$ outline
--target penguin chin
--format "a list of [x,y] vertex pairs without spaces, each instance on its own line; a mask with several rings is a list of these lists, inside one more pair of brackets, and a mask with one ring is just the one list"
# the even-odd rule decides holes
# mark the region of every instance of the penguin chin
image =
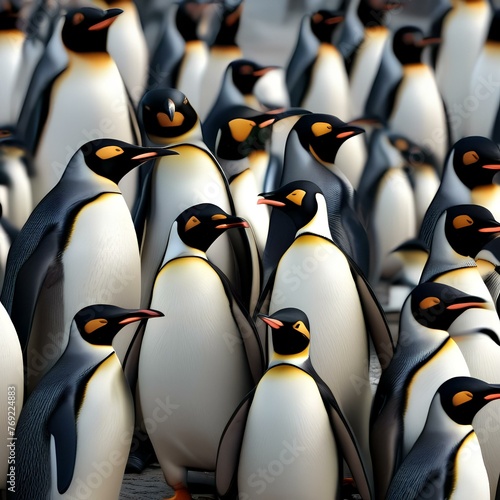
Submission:
[[273,348],[276,353],[280,355],[294,355],[302,353],[309,345],[309,339],[305,336],[299,333],[296,335],[291,335],[288,333],[282,333],[278,331],[272,331]]

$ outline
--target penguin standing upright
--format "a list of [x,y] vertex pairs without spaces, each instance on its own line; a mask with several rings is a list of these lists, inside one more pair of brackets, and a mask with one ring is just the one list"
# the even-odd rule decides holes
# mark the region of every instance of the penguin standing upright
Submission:
[[433,30],[442,40],[435,56],[435,71],[437,83],[449,113],[450,120],[451,142],[455,142],[466,135],[473,135],[465,132],[466,116],[464,116],[464,107],[469,105],[468,101],[470,97],[470,76],[485,41],[490,23],[492,8],[488,0],[457,0],[438,20]]
[[[34,203],[38,203],[60,178],[68,161],[79,147],[90,140],[111,136],[128,143],[138,143],[138,133],[135,115],[130,107],[131,103],[118,68],[106,49],[108,29],[121,13],[121,9],[102,10],[90,7],[68,10],[65,16],[61,36],[65,51],[65,61],[41,60],[32,79],[18,122],[18,131],[30,151],[34,154],[35,174],[32,180]],[[127,186],[127,201],[130,206],[135,195],[135,173],[121,183]]]
[[[145,136],[145,141],[160,146],[168,146],[171,151],[179,154],[172,164],[158,161],[152,166],[143,186],[140,203],[135,214],[135,222],[141,248],[142,304],[148,304],[155,276],[159,269],[165,251],[170,226],[182,210],[200,202],[213,203],[229,213],[235,214],[234,207],[227,179],[221,167],[202,139],[199,117],[185,94],[175,89],[156,89],[146,93],[140,104],[139,116]],[[209,256],[228,277],[242,297],[249,310],[254,308],[260,292],[260,265],[258,253],[251,229],[240,228],[234,235],[222,235],[209,251]]]
[[436,158],[441,167],[449,147],[449,139],[447,115],[443,100],[439,92],[432,67],[422,61],[422,52],[425,47],[438,42],[438,38],[424,37],[422,30],[414,26],[404,26],[397,30],[392,39],[392,53],[387,49],[387,55],[383,60],[366,104],[366,115],[378,118],[387,124],[391,131],[404,135],[422,147],[430,149]]
[[500,398],[500,386],[489,384],[473,377],[454,377],[441,385],[433,398],[424,430],[393,479],[386,497],[388,500],[425,498],[431,491],[434,498],[471,498],[486,500],[490,499],[490,487],[477,437],[472,424],[475,415],[489,403]]
[[385,498],[390,481],[423,429],[433,395],[442,383],[455,376],[469,376],[470,372],[461,351],[446,331],[456,318],[470,308],[481,308],[484,303],[484,299],[468,295],[452,287],[437,283],[428,282],[418,285],[412,291],[403,305],[399,325],[399,333],[393,359],[381,375],[374,399],[371,416],[370,435],[370,442],[373,459],[375,490],[377,498]]
[[303,311],[296,308],[283,308],[270,315],[259,316],[271,330],[268,341],[269,359],[268,368],[255,389],[248,394],[235,411],[222,436],[217,458],[216,483],[218,494],[222,500],[233,498],[261,498],[265,500],[273,500],[279,498],[294,500],[306,498],[340,498],[340,488],[343,479],[342,458],[346,460],[362,498],[372,498],[370,475],[348,421],[332,393],[318,375],[309,357],[311,335],[316,331],[310,327],[308,317]]
[[[112,347],[112,340],[125,325],[139,321],[162,316],[160,312],[152,310],[125,309],[111,305],[95,304],[81,309],[75,316],[69,328],[69,342],[62,356],[27,399],[16,430],[16,483],[15,492],[7,498],[77,498],[83,494],[99,500],[107,500],[119,497],[127,456],[131,441],[134,415],[130,389],[123,374],[122,367]],[[98,475],[99,481],[94,481],[94,475]]]
[[[137,239],[130,213],[117,184],[125,174],[152,157],[176,154],[164,148],[144,148],[112,139],[102,139],[87,143],[74,154],[59,182],[35,208],[11,247],[7,264],[1,300],[13,320],[24,352],[27,373],[25,381],[30,392],[43,375],[53,366],[63,351],[68,341],[68,326],[76,312],[84,305],[91,303],[114,303],[124,307],[138,307],[140,299],[140,259]],[[122,334],[125,343],[115,347],[122,360],[128,343]]]
[[311,346],[311,360],[317,371],[336,397],[343,412],[350,423],[361,447],[364,459],[369,464],[368,437],[369,418],[372,396],[368,375],[369,367],[369,337],[371,337],[381,364],[385,367],[392,356],[393,342],[382,311],[365,279],[360,271],[332,240],[328,223],[325,197],[316,185],[308,181],[294,181],[273,192],[263,194],[259,202],[271,205],[274,210],[282,210],[292,219],[296,227],[296,235],[293,242],[280,259],[275,272],[269,281],[265,292],[269,297],[269,314],[283,307],[299,307],[315,325],[315,336]]
[[[145,419],[155,419],[159,401],[167,398],[176,408],[168,418],[160,422],[149,435],[167,483],[177,492],[174,498],[188,498],[187,474],[189,469],[214,471],[218,444],[225,425],[235,408],[260,377],[264,369],[262,349],[253,323],[232,290],[226,277],[207,259],[206,250],[226,230],[248,225],[243,219],[231,215],[212,204],[199,204],[185,210],[174,220],[162,265],[155,280],[150,307],[160,307],[166,316],[156,324],[148,324],[144,332],[139,361],[138,388],[142,413]],[[193,378],[194,365],[197,373]]]

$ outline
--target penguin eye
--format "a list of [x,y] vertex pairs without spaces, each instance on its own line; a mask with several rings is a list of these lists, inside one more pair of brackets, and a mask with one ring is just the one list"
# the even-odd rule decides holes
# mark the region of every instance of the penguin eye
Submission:
[[81,23],[85,18],[84,14],[80,12],[76,13],[75,13],[72,19],[72,21],[73,25],[77,25]]
[[95,319],[90,321],[86,323],[84,329],[87,334],[91,334],[92,333],[96,330],[106,325],[108,322],[107,320],[103,318],[98,318],[100,319]]
[[479,159],[479,155],[474,151],[467,151],[463,156],[463,164],[466,165],[470,165],[477,162]]
[[121,147],[115,146],[108,146],[101,148],[97,151],[96,152],[96,156],[103,160],[106,160],[114,157],[124,153],[124,151]]
[[420,302],[419,307],[424,310],[426,310],[436,306],[441,302],[439,298],[435,297],[427,297]]
[[315,137],[317,137],[330,133],[332,130],[332,125],[324,122],[316,122],[318,123],[314,123],[311,127],[311,130],[313,133]]
[[216,214],[211,217],[211,220],[218,220],[227,219],[227,216],[223,214]]
[[242,119],[243,118],[238,118],[230,121],[228,124],[232,137],[238,142],[244,142],[249,136],[252,130],[256,123],[250,120]]
[[299,206],[303,205],[302,204],[303,199],[307,192],[301,189],[296,189],[285,198]]
[[453,406],[458,406],[468,402],[469,401],[473,398],[473,394],[471,392],[467,391],[461,391],[453,396],[452,401]]
[[185,232],[189,231],[189,230],[198,225],[202,223],[201,222],[196,216],[192,216],[187,222],[185,226]]
[[315,13],[311,18],[311,19],[314,23],[318,24],[323,20],[323,16],[319,13]]
[[455,217],[453,220],[453,226],[455,229],[459,229],[473,225],[474,222],[472,218],[467,215],[462,215]]

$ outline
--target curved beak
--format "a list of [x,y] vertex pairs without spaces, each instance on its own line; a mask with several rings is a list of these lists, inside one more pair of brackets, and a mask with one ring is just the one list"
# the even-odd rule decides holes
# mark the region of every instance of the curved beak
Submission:
[[117,16],[123,13],[122,9],[115,8],[106,10],[106,13],[102,20],[92,25],[87,29],[90,31],[96,31],[101,30],[107,28],[116,20]]

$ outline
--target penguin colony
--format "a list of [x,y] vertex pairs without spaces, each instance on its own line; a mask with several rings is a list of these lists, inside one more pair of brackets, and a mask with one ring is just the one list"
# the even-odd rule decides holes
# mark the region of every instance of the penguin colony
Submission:
[[[305,3],[288,59],[280,67],[249,58],[237,35],[247,7],[242,0],[182,1],[78,0],[59,2],[9,0],[0,5],[0,414],[0,498],[23,500],[71,499],[118,500],[124,475],[158,463],[175,500],[189,500],[199,494],[223,500],[340,499],[496,499],[500,494],[500,184],[500,147],[498,73],[500,12],[487,0],[423,3],[394,0],[353,0]],[[398,328],[389,329],[388,316],[399,318]]]

